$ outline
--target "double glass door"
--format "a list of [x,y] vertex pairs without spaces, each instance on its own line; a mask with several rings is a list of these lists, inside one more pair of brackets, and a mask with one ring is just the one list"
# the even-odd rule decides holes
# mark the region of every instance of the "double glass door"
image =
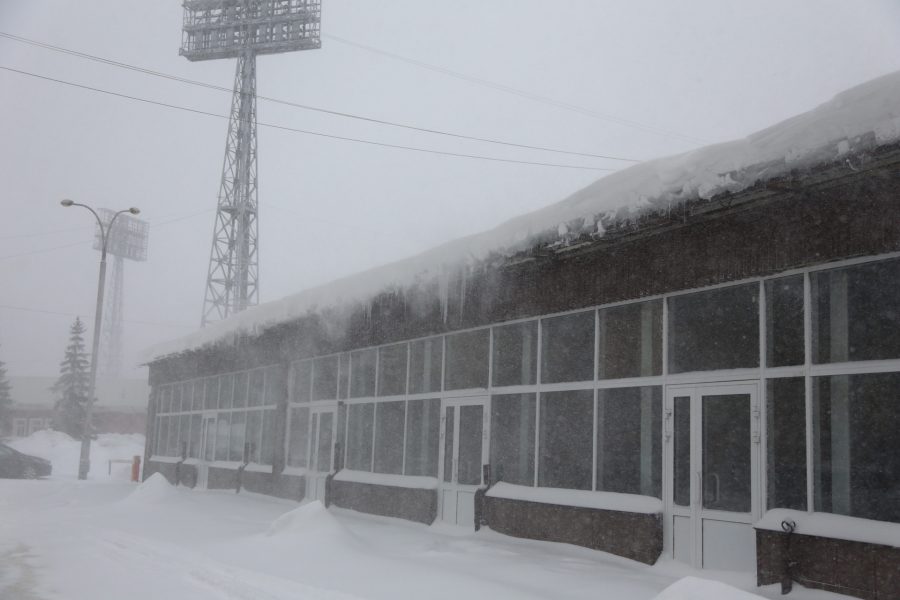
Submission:
[[475,520],[474,500],[476,491],[483,483],[483,466],[488,460],[487,448],[488,418],[486,397],[444,399],[441,420],[442,456],[441,467],[441,503],[440,512],[442,521],[453,524],[474,528]]
[[328,474],[333,471],[334,459],[334,442],[336,434],[336,409],[330,406],[313,408],[310,413],[309,448],[308,456],[307,497],[324,501],[325,497],[325,484]]
[[674,558],[698,568],[750,571],[755,570],[755,538],[752,524],[760,516],[760,470],[759,463],[760,417],[758,383],[744,384],[717,384],[686,386],[668,386],[666,398],[665,425],[667,480],[666,545]]

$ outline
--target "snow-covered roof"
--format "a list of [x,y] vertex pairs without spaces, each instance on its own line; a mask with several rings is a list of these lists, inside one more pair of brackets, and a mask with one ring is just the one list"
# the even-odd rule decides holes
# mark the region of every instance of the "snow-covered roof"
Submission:
[[296,319],[318,309],[366,301],[392,287],[407,287],[423,276],[436,275],[449,267],[481,260],[494,253],[510,255],[529,247],[542,233],[565,230],[574,221],[602,236],[604,224],[632,219],[693,199],[707,199],[723,192],[739,192],[759,181],[774,178],[789,171],[829,162],[872,145],[879,146],[900,140],[900,70],[846,90],[816,108],[743,138],[635,165],[602,178],[557,203],[510,220],[490,230],[449,242],[415,256],[306,290],[280,300],[258,305],[186,336],[147,349],[142,356],[144,362],[217,343],[238,334],[254,334],[277,324]]

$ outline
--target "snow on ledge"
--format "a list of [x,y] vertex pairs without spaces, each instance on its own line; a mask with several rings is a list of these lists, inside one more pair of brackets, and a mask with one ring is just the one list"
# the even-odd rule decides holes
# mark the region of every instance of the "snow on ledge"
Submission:
[[162,456],[154,455],[150,457],[148,462],[153,462],[175,464],[180,462],[183,460],[179,457]]
[[782,521],[790,519],[796,523],[795,534],[806,535],[890,546],[900,548],[900,524],[820,512],[809,513],[803,511],[784,509],[774,509],[767,512],[754,526],[757,529],[783,532]]
[[252,472],[272,474],[273,472],[273,465],[266,465],[255,463],[248,463],[244,468],[244,472]]
[[257,334],[269,327],[299,318],[322,308],[348,306],[370,300],[387,289],[411,287],[421,276],[443,276],[449,268],[481,260],[493,254],[510,255],[529,248],[549,232],[567,232],[576,222],[581,230],[600,237],[611,223],[626,221],[656,211],[665,211],[682,202],[698,198],[709,199],[722,192],[738,192],[764,180],[775,178],[795,170],[843,159],[854,152],[900,140],[900,70],[846,90],[820,106],[743,138],[641,163],[606,176],[556,203],[510,220],[489,231],[454,240],[412,257],[315,287],[280,300],[255,306],[186,336],[148,348],[139,355],[141,364],[221,342],[245,334]]
[[384,474],[344,469],[335,474],[334,480],[339,481],[396,487],[415,489],[437,489],[438,485],[438,481],[436,477],[418,476],[410,476],[390,474]]
[[283,468],[281,475],[294,476],[307,476],[308,472],[307,468],[303,467],[295,467],[287,466]]
[[495,498],[527,501],[548,504],[646,514],[657,514],[663,511],[662,501],[654,497],[632,494],[609,492],[522,486],[503,482],[499,482],[490,488],[485,495]]

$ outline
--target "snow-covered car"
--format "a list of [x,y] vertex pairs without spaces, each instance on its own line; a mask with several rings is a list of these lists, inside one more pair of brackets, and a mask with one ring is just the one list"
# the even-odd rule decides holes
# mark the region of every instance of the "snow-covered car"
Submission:
[[21,453],[6,445],[0,443],[0,478],[14,478],[35,479],[39,477],[49,476],[52,471],[52,466],[50,462],[42,458]]

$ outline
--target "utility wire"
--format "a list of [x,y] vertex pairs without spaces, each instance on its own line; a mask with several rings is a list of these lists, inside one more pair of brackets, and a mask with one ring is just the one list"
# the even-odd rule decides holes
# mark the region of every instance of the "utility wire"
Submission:
[[[521,160],[471,154],[450,152],[418,147],[387,143],[364,139],[330,134],[257,121],[257,126],[326,138],[377,146],[459,158],[465,158],[525,165],[611,172],[618,169]],[[27,76],[64,85],[143,103],[182,111],[191,113],[229,120],[230,116],[210,112],[125,94],[54,78],[1,65],[0,69]]]
[[543,96],[485,79],[472,76],[363,44],[331,34],[322,34],[322,36],[337,42],[422,68],[496,90],[585,115],[594,118],[608,121],[664,136],[677,138],[699,144],[708,144],[709,142],[705,140],[636,121],[598,112],[591,109]]
[[[257,99],[305,110],[415,131],[474,141],[527,149],[579,156],[631,162],[641,162],[637,159],[609,155],[599,154],[511,142],[497,139],[474,136],[417,126],[380,119],[278,99],[257,94]],[[0,37],[88,60],[182,83],[233,94],[233,89],[161,72],[105,58],[2,32],[0,32]]]

